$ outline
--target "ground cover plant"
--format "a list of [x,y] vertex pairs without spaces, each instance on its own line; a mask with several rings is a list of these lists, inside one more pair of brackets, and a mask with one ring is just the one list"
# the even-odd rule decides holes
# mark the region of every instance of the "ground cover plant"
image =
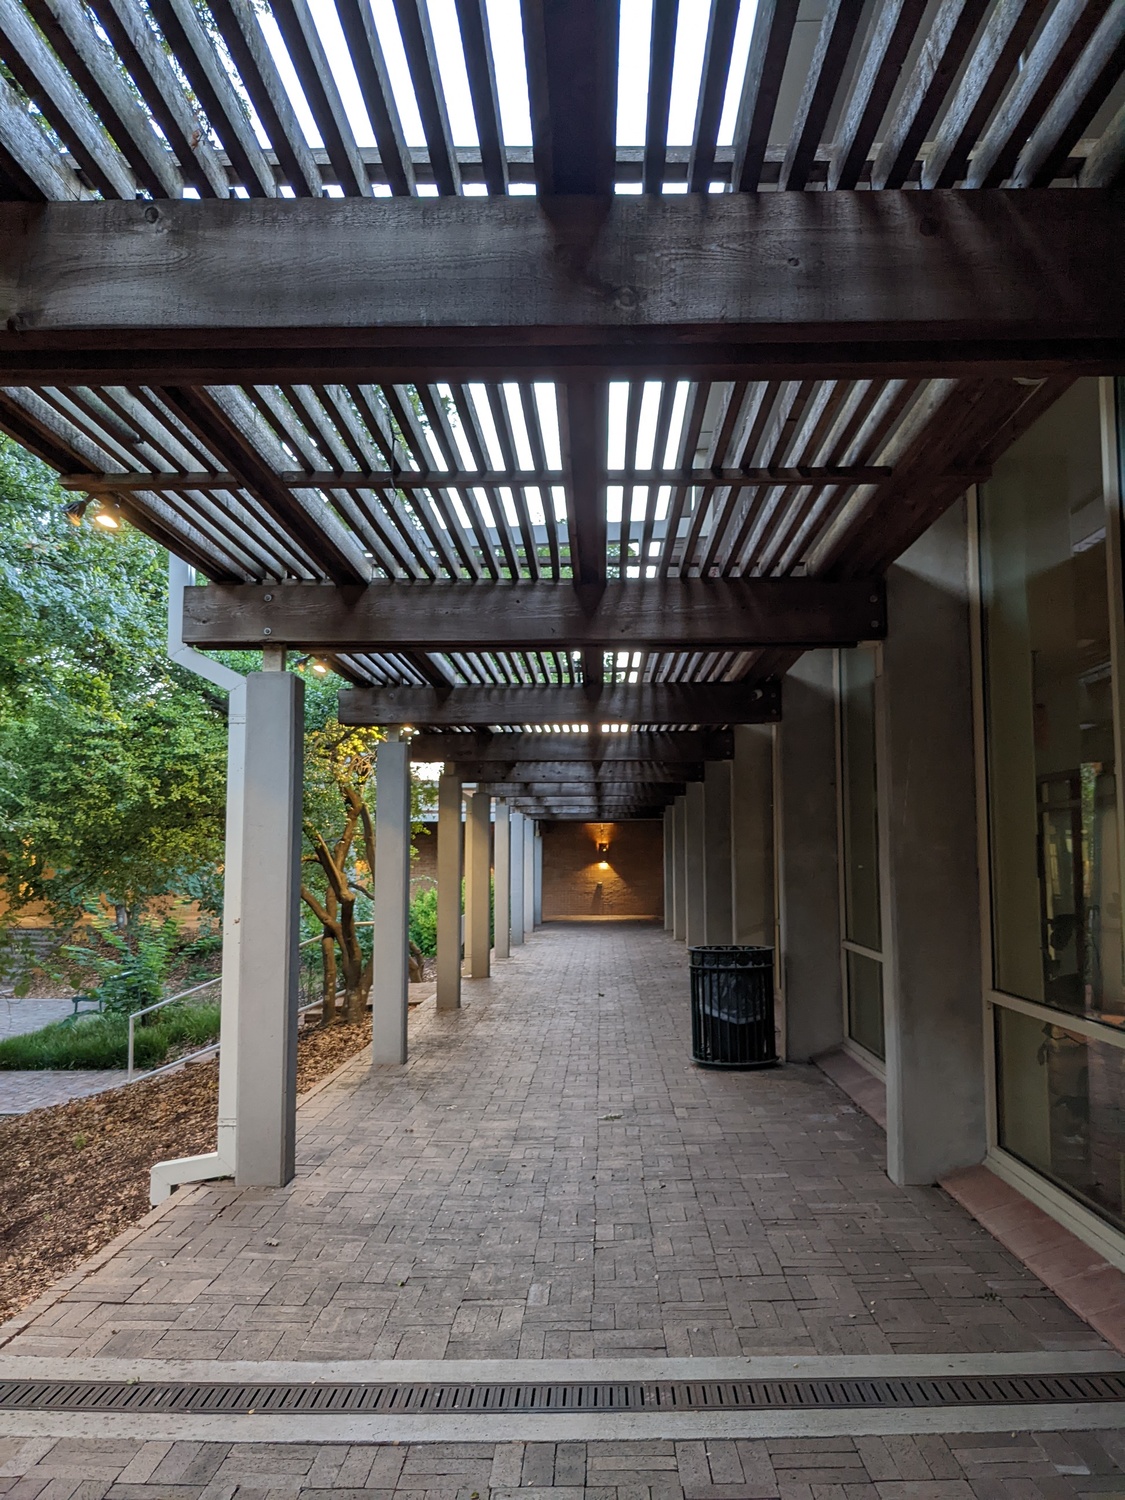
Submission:
[[[89,1013],[55,1022],[33,1032],[16,1035],[0,1040],[0,1069],[77,1069],[81,1070],[120,1069],[127,1067],[128,1041],[128,1016],[120,1014]],[[194,1005],[171,1005],[135,1024],[134,1065],[142,1071],[162,1065],[172,1054],[205,1046],[219,1039],[219,1004]]]

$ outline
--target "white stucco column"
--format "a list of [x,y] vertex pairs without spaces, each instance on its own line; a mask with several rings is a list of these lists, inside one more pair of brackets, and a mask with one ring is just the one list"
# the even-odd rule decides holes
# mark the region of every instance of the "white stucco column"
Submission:
[[675,939],[682,941],[686,938],[687,889],[686,884],[686,792],[676,798],[672,808],[673,817],[672,890],[673,897],[672,930]]
[[666,931],[672,931],[674,924],[674,880],[673,876],[674,864],[674,807],[670,805],[665,809],[663,817],[662,845],[663,863],[663,926]]
[[747,725],[734,728],[734,757],[732,763],[732,804],[731,809],[733,942],[740,945],[774,946],[775,938],[774,852],[773,847],[773,727],[769,725]]
[[534,867],[533,871],[534,895],[533,922],[536,927],[542,924],[543,853],[543,843],[542,826],[537,822],[535,826],[534,847]]
[[467,799],[466,834],[466,957],[469,978],[474,979],[488,978],[490,974],[491,872],[491,796],[477,789]]
[[303,753],[303,681],[293,673],[271,671],[249,675],[246,686],[245,767],[241,812],[239,932],[234,959],[236,973],[235,1056],[235,1181],[240,1186],[282,1186],[293,1178],[295,1150],[299,918]]
[[704,881],[704,922],[705,942],[709,945],[728,945],[733,941],[731,836],[731,770],[729,761],[717,761],[706,764],[704,784],[703,855]]
[[497,959],[510,957],[511,909],[511,846],[510,809],[508,803],[497,799],[494,804],[493,869],[493,902],[494,954]]
[[704,782],[693,782],[688,785],[685,803],[685,939],[689,947],[706,945],[705,866],[704,842],[705,838]]
[[372,991],[373,1063],[403,1063],[407,1060],[409,875],[410,857],[410,807],[409,744],[393,728],[378,746],[376,765],[376,843],[374,885],[374,971]]
[[441,1011],[458,1009],[461,1002],[462,937],[461,920],[463,864],[462,833],[462,780],[456,773],[444,771],[438,783],[437,878],[437,971],[436,1008]]
[[525,881],[524,877],[525,827],[527,820],[524,814],[513,810],[510,815],[510,941],[513,946],[522,945],[525,939],[524,926],[524,901]]
[[523,922],[525,938],[533,933],[535,924],[535,849],[537,828],[535,820],[525,817],[524,826],[524,839],[523,874],[524,880],[523,903]]

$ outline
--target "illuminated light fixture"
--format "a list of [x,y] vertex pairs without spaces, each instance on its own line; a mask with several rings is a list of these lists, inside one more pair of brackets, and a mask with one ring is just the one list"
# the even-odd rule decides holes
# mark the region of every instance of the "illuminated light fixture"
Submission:
[[312,666],[313,672],[321,676],[326,675],[329,669],[326,664],[321,661],[313,661]]
[[63,513],[71,524],[77,527],[81,525],[90,503],[89,497],[81,497],[70,502],[63,507]]
[[101,503],[93,516],[94,523],[106,530],[116,530],[120,528],[121,519],[119,514],[116,510]]

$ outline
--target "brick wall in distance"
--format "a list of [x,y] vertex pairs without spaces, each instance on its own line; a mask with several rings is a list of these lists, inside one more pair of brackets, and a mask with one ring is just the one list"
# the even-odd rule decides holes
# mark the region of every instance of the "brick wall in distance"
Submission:
[[[543,823],[543,920],[580,917],[663,917],[663,825],[660,819],[617,823]],[[602,869],[596,847],[600,839],[609,844]]]

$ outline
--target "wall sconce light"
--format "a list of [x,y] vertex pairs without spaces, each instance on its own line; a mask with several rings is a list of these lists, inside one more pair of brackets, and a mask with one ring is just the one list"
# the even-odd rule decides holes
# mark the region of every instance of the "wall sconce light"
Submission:
[[603,839],[599,841],[596,846],[597,853],[599,860],[599,868],[604,870],[609,868],[606,856],[608,855],[609,846],[608,841]]

